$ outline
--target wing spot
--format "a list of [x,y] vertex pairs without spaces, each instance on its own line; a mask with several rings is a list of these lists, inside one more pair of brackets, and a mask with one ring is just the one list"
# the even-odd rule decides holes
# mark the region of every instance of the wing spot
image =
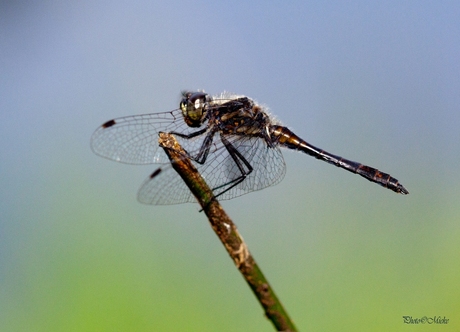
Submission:
[[114,120],[110,120],[108,121],[102,125],[102,128],[107,128],[112,126],[116,124],[116,121]]
[[150,176],[150,179],[152,179],[160,173],[161,173],[162,170],[163,169],[159,168],[153,172]]

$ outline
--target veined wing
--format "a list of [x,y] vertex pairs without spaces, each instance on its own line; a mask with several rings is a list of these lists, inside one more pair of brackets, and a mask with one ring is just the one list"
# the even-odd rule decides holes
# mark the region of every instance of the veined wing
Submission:
[[[235,180],[242,176],[241,172],[237,164],[225,147],[220,149],[214,153],[204,165],[198,165],[198,170],[212,189],[217,188],[214,193],[219,199],[224,200],[231,199],[253,191],[260,190],[278,183],[284,178],[286,168],[283,156],[281,151],[277,146],[273,147],[269,147],[265,140],[261,138],[251,136],[229,135],[225,135],[226,139],[235,147],[242,156],[252,166],[252,172],[248,173],[243,181],[234,187],[230,189]],[[245,171],[249,171],[241,161],[240,165]]]
[[[221,200],[231,199],[253,191],[259,190],[278,183],[283,179],[286,169],[283,156],[278,147],[269,147],[263,139],[249,136],[226,135],[227,140],[231,143],[251,166],[252,170],[243,181],[230,189],[229,188],[243,175],[236,163],[222,142],[218,134],[216,134],[208,157],[204,164],[193,163],[214,193]],[[170,165],[164,165],[145,180],[138,193],[138,200],[143,204],[162,205],[176,204],[197,201],[183,181]],[[250,171],[241,161],[240,163],[243,167],[243,172]]]
[[169,205],[190,202],[196,202],[196,199],[181,177],[179,175],[173,168],[171,164],[165,164],[153,172],[144,182],[138,192],[137,196],[139,203],[154,205]]
[[[158,132],[176,132],[187,135],[200,130],[200,128],[191,128],[185,123],[180,108],[169,112],[147,114],[122,117],[108,121],[97,129],[93,134],[91,138],[91,148],[96,154],[105,158],[124,163],[131,164],[169,163],[169,160],[163,150],[158,148]],[[180,143],[188,152],[192,153],[196,150],[199,150],[202,138],[198,136],[191,139],[181,139]]]

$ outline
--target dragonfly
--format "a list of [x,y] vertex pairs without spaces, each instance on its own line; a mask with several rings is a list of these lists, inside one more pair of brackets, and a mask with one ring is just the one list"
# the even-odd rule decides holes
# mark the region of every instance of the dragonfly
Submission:
[[183,158],[189,158],[212,190],[215,197],[224,200],[230,199],[277,184],[283,179],[286,171],[286,165],[280,148],[299,151],[363,177],[368,180],[403,195],[409,194],[408,190],[394,177],[377,169],[327,152],[308,143],[279,122],[268,112],[266,107],[243,95],[237,95],[225,92],[215,96],[211,96],[203,91],[183,91],[179,107],[173,111],[128,116],[109,120],[96,129],[91,138],[91,148],[99,156],[122,163],[142,165],[159,164],[158,168],[145,180],[138,192],[138,200],[143,204],[162,205],[196,202],[196,200],[179,175],[174,171],[166,154],[160,146],[158,141],[160,133],[167,133],[174,136],[183,149]]

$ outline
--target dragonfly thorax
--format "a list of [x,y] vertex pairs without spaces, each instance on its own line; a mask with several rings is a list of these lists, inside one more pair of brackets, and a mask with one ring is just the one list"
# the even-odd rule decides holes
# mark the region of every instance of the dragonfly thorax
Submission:
[[200,127],[205,119],[206,117],[207,105],[212,99],[209,95],[203,92],[183,92],[183,98],[180,103],[180,108],[185,121],[188,126],[193,127]]

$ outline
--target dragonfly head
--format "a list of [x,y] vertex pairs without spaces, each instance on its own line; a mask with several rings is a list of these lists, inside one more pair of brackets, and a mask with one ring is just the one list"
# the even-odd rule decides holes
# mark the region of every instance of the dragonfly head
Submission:
[[197,127],[201,126],[206,116],[207,108],[208,104],[211,100],[211,97],[207,94],[203,92],[183,92],[183,97],[180,103],[180,106],[184,120],[190,127]]

